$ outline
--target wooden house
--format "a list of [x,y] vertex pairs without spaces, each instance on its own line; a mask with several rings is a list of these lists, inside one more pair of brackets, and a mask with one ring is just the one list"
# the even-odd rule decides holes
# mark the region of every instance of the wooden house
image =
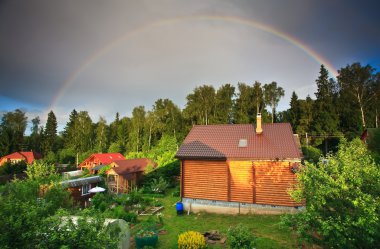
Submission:
[[299,146],[298,136],[295,136],[289,123],[261,124],[261,115],[258,119],[256,130],[253,124],[200,125],[193,126],[176,155],[181,162],[181,193],[182,201],[187,208],[196,209],[213,212],[229,212],[233,213],[240,212],[245,208],[245,212],[255,212],[255,209],[262,209],[285,210],[289,207],[298,207],[304,204],[294,202],[287,191],[297,182],[295,172],[300,165],[303,156]]
[[83,170],[86,169],[92,172],[92,170],[95,166],[102,165],[107,165],[111,163],[112,162],[119,160],[125,160],[125,158],[122,154],[118,153],[99,153],[97,154],[93,154],[82,162],[78,167],[79,168]]
[[143,158],[139,159],[132,159],[115,161],[110,164],[111,168],[106,172],[107,176],[107,184],[110,191],[114,193],[128,193],[132,188],[136,186],[142,178],[145,170],[149,167],[155,168],[156,164],[151,160],[147,158]]
[[61,185],[65,188],[67,188],[71,195],[74,201],[78,204],[83,207],[87,207],[89,204],[90,198],[94,196],[94,193],[90,193],[89,190],[95,187],[103,180],[102,177],[98,176],[93,176],[91,177],[80,178],[69,180],[68,180],[61,182]]
[[0,166],[7,162],[13,163],[17,163],[23,161],[24,161],[28,164],[32,164],[34,160],[36,160],[41,159],[41,155],[39,153],[31,152],[14,152],[14,153],[7,155],[1,158],[0,159]]

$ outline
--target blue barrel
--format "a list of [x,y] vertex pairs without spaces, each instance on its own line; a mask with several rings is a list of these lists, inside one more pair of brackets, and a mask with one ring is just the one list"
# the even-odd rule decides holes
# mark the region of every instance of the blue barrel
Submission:
[[176,206],[177,215],[182,215],[184,210],[183,203],[182,202],[178,202],[177,201]]

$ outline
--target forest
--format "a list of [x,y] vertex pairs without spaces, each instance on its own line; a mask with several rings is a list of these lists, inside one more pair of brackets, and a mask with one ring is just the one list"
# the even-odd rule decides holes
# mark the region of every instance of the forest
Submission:
[[69,163],[74,164],[76,160],[80,162],[92,153],[113,152],[136,155],[140,153],[146,153],[159,146],[161,138],[167,137],[179,146],[193,125],[229,124],[236,123],[255,123],[257,113],[262,113],[264,122],[270,123],[277,122],[288,122],[292,125],[293,131],[300,136],[302,145],[307,145],[308,150],[306,154],[312,153],[314,148],[324,153],[335,149],[340,138],[345,137],[349,139],[360,136],[366,128],[378,127],[380,100],[380,74],[373,66],[354,63],[339,69],[337,78],[330,78],[328,70],[322,64],[315,82],[317,89],[314,96],[308,96],[304,99],[298,98],[296,90],[292,92],[289,109],[282,111],[277,111],[277,105],[285,93],[279,82],[264,83],[256,81],[252,84],[240,83],[236,85],[225,84],[216,89],[211,85],[204,85],[196,87],[186,98],[187,102],[185,107],[182,111],[171,99],[157,99],[150,110],[143,106],[137,106],[133,108],[132,117],[122,116],[116,112],[114,120],[108,124],[105,118],[101,117],[96,121],[91,119],[88,110],[72,110],[63,131],[57,133],[57,121],[53,109],[49,112],[46,124],[42,125],[38,116],[31,120],[32,125],[30,136],[25,136],[28,121],[24,111],[17,109],[3,114],[0,125],[0,157],[16,151],[33,151],[41,153],[44,159],[49,162]]

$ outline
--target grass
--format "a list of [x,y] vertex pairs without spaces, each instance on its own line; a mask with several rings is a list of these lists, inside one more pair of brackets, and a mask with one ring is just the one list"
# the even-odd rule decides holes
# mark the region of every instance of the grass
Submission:
[[[297,247],[296,242],[290,231],[287,229],[281,228],[279,224],[280,220],[280,215],[226,215],[202,213],[186,215],[186,214],[178,216],[176,213],[175,204],[179,199],[179,197],[173,197],[169,194],[162,198],[156,198],[163,203],[165,208],[162,212],[164,221],[163,229],[167,230],[167,234],[159,236],[157,248],[168,249],[173,248],[177,248],[178,235],[186,231],[190,230],[202,232],[210,230],[219,230],[220,233],[225,234],[230,226],[234,226],[241,223],[249,227],[257,238],[257,248],[293,248]],[[213,245],[209,248],[227,248],[227,245]]]

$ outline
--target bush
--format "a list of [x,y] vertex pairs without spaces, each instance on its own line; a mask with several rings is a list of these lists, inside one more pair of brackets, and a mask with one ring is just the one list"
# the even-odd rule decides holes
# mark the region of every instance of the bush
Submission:
[[116,219],[122,219],[128,222],[136,223],[137,219],[137,215],[134,213],[127,212],[123,206],[116,206],[116,207],[107,211],[106,213],[108,217]]
[[27,168],[26,162],[24,161],[20,161],[22,162],[15,163],[7,162],[0,166],[0,175],[16,174],[24,172]]
[[175,189],[172,194],[173,197],[180,197],[180,186],[178,185]]
[[253,248],[256,244],[256,238],[253,233],[251,233],[247,227],[241,224],[238,224],[238,225],[234,227],[230,227],[227,233],[228,240],[228,244],[231,249],[249,249]]
[[319,160],[322,155],[322,152],[317,148],[310,146],[302,146],[302,152],[304,156],[306,161],[308,161],[312,163],[318,163]]
[[305,200],[306,204],[305,210],[294,215],[287,215],[282,222],[295,230],[301,243],[309,242],[327,248],[376,248],[380,243],[380,227],[379,223],[380,209],[380,174],[379,165],[376,164],[363,143],[358,138],[349,143],[343,139],[336,154],[327,156],[327,160],[321,161],[316,165],[307,163],[297,175],[298,179],[298,186],[291,194],[296,201]]
[[169,186],[168,182],[161,176],[157,179],[158,178],[153,179],[150,185],[151,191],[154,193],[165,193],[166,190]]
[[181,249],[201,249],[206,248],[206,242],[204,237],[201,233],[193,231],[188,231],[179,235],[178,242],[178,248]]

